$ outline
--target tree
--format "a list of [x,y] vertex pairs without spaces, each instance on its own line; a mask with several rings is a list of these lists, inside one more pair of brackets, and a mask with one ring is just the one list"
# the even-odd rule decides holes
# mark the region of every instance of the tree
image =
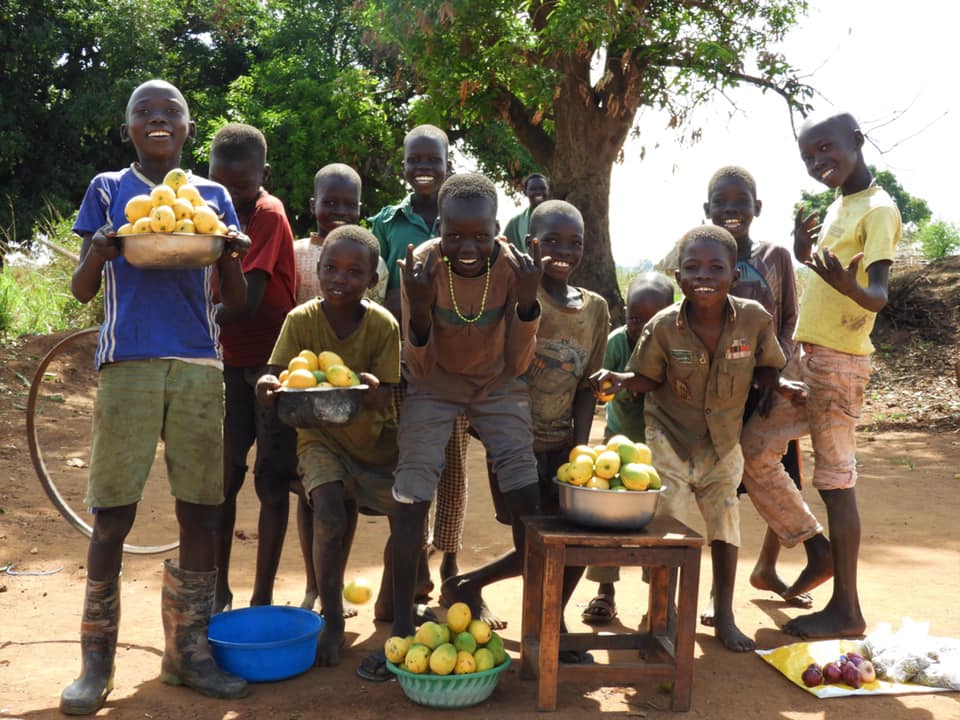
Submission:
[[611,168],[622,156],[623,143],[635,125],[638,108],[646,106],[668,110],[672,126],[683,131],[689,110],[714,92],[746,83],[781,95],[792,109],[806,111],[810,92],[775,46],[806,8],[806,0],[686,0],[530,0],[423,0],[414,4],[399,0],[366,0],[367,23],[384,53],[396,53],[421,99],[411,107],[411,119],[436,121],[478,158],[482,170],[495,178],[516,180],[534,166],[549,174],[554,195],[574,203],[583,213],[589,246],[575,280],[605,296],[617,323],[624,319],[610,243],[608,217]]
[[[877,184],[889,194],[898,206],[903,224],[909,232],[918,228],[931,217],[931,212],[926,201],[911,195],[902,186],[895,176],[890,171],[878,171],[875,166],[869,165],[869,169]],[[802,192],[802,204],[806,213],[815,213],[822,221],[830,204],[836,199],[836,190],[826,190],[819,193]]]
[[960,250],[960,228],[955,224],[939,220],[923,223],[915,235],[914,240],[919,244],[925,258],[932,260],[943,258]]

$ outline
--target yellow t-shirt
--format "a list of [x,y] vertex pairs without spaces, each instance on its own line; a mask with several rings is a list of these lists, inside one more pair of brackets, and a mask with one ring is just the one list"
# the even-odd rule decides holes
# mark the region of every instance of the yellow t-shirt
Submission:
[[[389,311],[374,303],[364,300],[365,313],[357,329],[347,338],[339,339],[326,318],[320,299],[314,299],[294,308],[287,316],[269,361],[270,365],[285,367],[291,358],[306,348],[318,353],[325,350],[335,351],[354,372],[369,372],[385,384],[397,384],[400,379],[400,336],[398,324]],[[320,442],[339,456],[344,453],[366,464],[393,469],[397,458],[397,421],[392,403],[388,408],[376,411],[364,409],[355,421],[343,426],[330,426],[322,428],[298,429],[298,452],[311,443]]]
[[[863,288],[868,285],[867,269],[875,262],[894,259],[896,248],[902,237],[902,227],[899,210],[893,200],[882,188],[874,185],[860,192],[840,197],[830,205],[823,223],[817,250],[831,249],[845,268],[857,253],[864,252],[864,257],[858,268],[857,281]],[[798,341],[811,343],[854,355],[869,355],[875,350],[869,338],[877,315],[836,290],[814,273],[810,273],[809,281],[801,299],[798,323],[795,336]]]

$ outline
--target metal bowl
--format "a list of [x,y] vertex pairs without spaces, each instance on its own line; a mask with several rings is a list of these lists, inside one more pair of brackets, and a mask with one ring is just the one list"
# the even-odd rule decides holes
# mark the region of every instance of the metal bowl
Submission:
[[202,235],[182,233],[144,233],[119,236],[123,256],[131,265],[143,269],[194,269],[210,265],[219,259],[223,251],[227,238],[217,235]]
[[563,515],[575,523],[586,526],[600,528],[638,530],[644,527],[653,519],[659,496],[663,489],[641,491],[596,489],[571,485],[554,478],[554,482],[558,487],[560,508]]
[[318,387],[297,389],[289,388],[281,388],[276,391],[276,405],[280,420],[294,428],[314,428],[329,425],[344,425],[354,420],[362,409],[363,393],[370,387],[362,384],[350,387]]

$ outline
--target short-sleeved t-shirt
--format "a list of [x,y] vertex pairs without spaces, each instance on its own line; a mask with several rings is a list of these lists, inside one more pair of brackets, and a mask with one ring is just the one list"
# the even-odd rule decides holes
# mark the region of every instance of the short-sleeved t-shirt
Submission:
[[[218,365],[222,360],[212,290],[214,267],[175,270],[143,269],[131,266],[122,255],[103,265],[104,320],[101,327],[95,360],[98,369],[106,363],[154,358],[173,358]],[[135,195],[148,194],[156,184],[132,166],[126,169],[98,174],[89,184],[72,230],[81,235],[92,234],[109,222],[117,229],[127,222],[124,213],[126,203]],[[191,173],[189,180],[227,225],[240,226],[229,195],[224,186]]]
[[529,385],[535,451],[545,451],[571,444],[573,437],[573,401],[578,390],[589,387],[589,376],[601,368],[609,329],[609,314],[606,301],[599,295],[583,288],[577,288],[582,294],[582,306],[575,308],[562,306],[541,288],[538,294],[541,307],[540,325],[537,332],[535,355],[522,379]]
[[[291,310],[284,323],[269,361],[270,365],[285,367],[301,350],[308,349],[318,353],[327,350],[337,353],[351,369],[358,373],[369,372],[385,384],[397,384],[400,379],[400,327],[389,311],[374,303],[363,300],[365,311],[358,328],[347,338],[341,340],[330,325],[322,308],[322,300],[314,299]],[[306,429],[298,429],[298,451],[313,443],[321,443],[338,455],[345,454],[368,465],[393,469],[397,459],[397,423],[395,410],[392,405],[377,411],[364,408],[356,420],[348,425]]]
[[[322,241],[314,232],[310,237],[294,240],[294,253],[296,262],[297,282],[297,304],[301,304],[321,295],[318,274],[318,265],[323,246]],[[365,297],[380,304],[384,302],[388,277],[388,271],[383,258],[379,256],[377,269],[378,277],[376,285],[365,293]]]
[[752,245],[749,259],[737,261],[737,268],[740,272],[739,278],[730,291],[731,295],[759,302],[773,318],[775,329],[782,348],[788,359],[793,355],[795,346],[794,336],[797,320],[798,302],[792,257],[786,248],[769,242],[756,242]]
[[260,303],[253,318],[226,323],[219,329],[225,364],[237,367],[258,367],[264,365],[269,357],[287,312],[295,306],[295,270],[293,250],[293,235],[281,200],[262,190],[244,231],[251,238],[251,246],[242,262],[243,273],[259,270],[267,274],[268,280]]
[[521,212],[511,218],[508,222],[504,230],[504,235],[509,242],[523,252],[526,252],[526,239],[529,229],[529,223],[531,211],[529,206]]
[[[864,256],[858,267],[857,282],[865,288],[869,283],[867,269],[875,262],[894,259],[896,248],[902,237],[902,225],[899,210],[890,196],[879,186],[873,185],[863,191],[840,197],[829,206],[819,237],[817,250],[830,249],[845,268],[855,255],[862,252]],[[801,301],[796,337],[798,341],[811,343],[854,355],[870,355],[874,349],[870,339],[876,315],[832,287],[817,275],[812,272]]]
[[657,313],[646,325],[626,368],[661,384],[645,396],[645,420],[662,426],[679,457],[687,459],[695,445],[708,438],[719,457],[723,457],[739,443],[744,408],[752,383],[754,368],[759,366],[784,367],[785,359],[774,330],[771,317],[758,302],[728,296],[728,307],[723,330],[717,343],[715,357],[711,358],[702,342],[687,324],[685,299]]
[[428,227],[423,218],[414,211],[412,204],[413,193],[407,195],[400,204],[384,206],[376,215],[369,219],[370,229],[380,242],[381,256],[386,262],[388,272],[387,291],[400,288],[400,272],[396,261],[405,257],[407,245],[411,244],[416,247],[438,234],[438,221],[433,228]]
[[[634,394],[623,388],[610,402],[606,403],[605,412],[606,426],[605,433],[609,436],[621,434],[636,442],[645,441],[644,404],[644,393]],[[608,337],[602,368],[618,372],[624,371],[632,352],[629,342],[626,325],[611,331]]]

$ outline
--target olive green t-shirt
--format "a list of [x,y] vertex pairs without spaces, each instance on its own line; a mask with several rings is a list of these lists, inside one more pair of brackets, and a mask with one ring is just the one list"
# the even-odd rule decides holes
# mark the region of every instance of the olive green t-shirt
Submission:
[[[400,380],[400,339],[399,326],[394,317],[384,308],[367,300],[363,301],[365,312],[357,329],[345,339],[339,339],[325,316],[320,299],[313,299],[291,310],[287,316],[269,361],[270,365],[285,367],[301,350],[308,349],[316,353],[328,350],[337,353],[355,373],[367,372],[373,374],[384,384],[397,384]],[[376,411],[364,408],[355,421],[347,425],[297,430],[299,451],[310,444],[320,442],[337,455],[344,453],[366,464],[393,469],[397,459],[397,420],[392,403],[388,408]]]

